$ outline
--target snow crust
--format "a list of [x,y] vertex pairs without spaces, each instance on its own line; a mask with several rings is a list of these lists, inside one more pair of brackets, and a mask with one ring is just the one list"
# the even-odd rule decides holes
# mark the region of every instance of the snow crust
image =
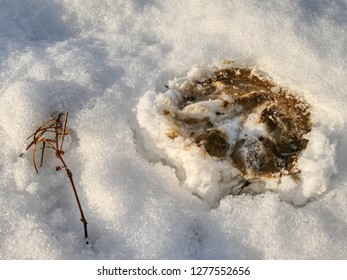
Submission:
[[[346,91],[347,69],[347,3],[343,1],[304,0],[288,1],[181,1],[153,1],[1,0],[0,19],[0,193],[0,259],[312,259],[347,259],[347,158]],[[281,193],[267,192],[257,196],[229,196],[222,200],[218,208],[211,210],[207,204],[191,194],[181,182],[182,175],[168,162],[162,161],[159,156],[168,143],[159,142],[156,152],[140,123],[157,128],[166,124],[148,109],[138,122],[136,107],[161,106],[160,100],[167,84],[180,83],[180,77],[199,77],[226,59],[234,60],[242,66],[254,66],[265,73],[275,82],[300,94],[312,107],[313,129],[308,136],[311,141],[299,163],[306,179],[294,194],[289,190],[298,188],[289,182],[282,183],[286,190]],[[49,156],[39,175],[35,174],[30,154],[20,157],[27,143],[26,138],[53,112],[69,111],[69,127],[71,132],[65,152],[65,159],[73,173],[89,225],[91,246],[84,246],[82,226],[71,189],[64,173],[55,171],[56,160]],[[296,207],[286,201],[295,199],[308,201],[304,207]],[[190,166],[196,164],[195,150],[191,152]],[[204,175],[196,169],[192,180]],[[212,164],[200,162],[208,170]]]

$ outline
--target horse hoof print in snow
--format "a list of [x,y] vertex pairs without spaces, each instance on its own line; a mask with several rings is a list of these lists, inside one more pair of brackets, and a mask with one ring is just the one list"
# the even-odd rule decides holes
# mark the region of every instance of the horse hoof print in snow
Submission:
[[187,189],[213,207],[217,207],[221,199],[227,195],[237,195],[245,193],[257,194],[272,190],[284,193],[284,198],[297,204],[304,204],[310,195],[303,195],[304,188],[301,171],[298,162],[309,142],[307,135],[312,129],[310,106],[301,98],[293,93],[278,86],[253,68],[235,68],[206,69],[198,68],[192,69],[185,78],[172,80],[169,84],[167,92],[160,94],[149,92],[141,99],[137,107],[137,116],[142,132],[145,149],[154,154],[177,170],[177,175]]

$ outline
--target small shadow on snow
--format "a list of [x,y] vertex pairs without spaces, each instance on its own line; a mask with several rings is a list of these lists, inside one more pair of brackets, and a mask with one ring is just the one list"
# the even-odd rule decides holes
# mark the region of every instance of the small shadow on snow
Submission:
[[314,21],[318,19],[324,18],[328,18],[330,20],[339,24],[346,24],[347,12],[347,5],[346,1],[340,0],[328,1],[306,0],[302,0],[299,6],[303,12],[303,16],[302,20],[309,22]]
[[64,11],[64,7],[55,1],[35,0],[1,0],[0,19],[0,37],[6,37],[11,40],[20,41],[25,41],[38,42],[45,41],[52,42],[62,41],[74,36],[73,35],[79,31],[74,29],[73,25],[63,20]]

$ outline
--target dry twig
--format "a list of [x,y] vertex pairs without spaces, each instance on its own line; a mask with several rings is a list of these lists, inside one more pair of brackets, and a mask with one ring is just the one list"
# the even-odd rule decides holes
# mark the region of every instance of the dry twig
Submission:
[[37,174],[39,171],[37,166],[36,157],[36,152],[40,143],[42,143],[42,151],[40,159],[40,163],[39,167],[43,167],[43,161],[45,149],[50,149],[54,151],[54,155],[59,159],[62,165],[56,167],[56,170],[60,170],[64,169],[68,177],[80,212],[81,218],[81,222],[83,223],[85,240],[86,244],[89,244],[88,238],[87,221],[85,218],[83,211],[77,192],[73,179],[73,175],[71,171],[67,166],[63,158],[64,152],[63,147],[65,136],[69,134],[66,126],[68,118],[68,113],[65,114],[61,113],[56,117],[50,118],[38,127],[36,131],[27,138],[32,140],[25,150],[32,148],[32,159],[34,167]]

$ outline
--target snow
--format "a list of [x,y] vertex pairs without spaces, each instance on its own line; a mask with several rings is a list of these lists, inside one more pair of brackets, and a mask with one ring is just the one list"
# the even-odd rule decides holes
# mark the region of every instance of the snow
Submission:
[[[0,173],[0,259],[347,259],[347,159],[346,115],[347,45],[347,2],[343,0],[249,1],[154,1],[0,0]],[[170,88],[182,82],[182,77],[193,79],[208,74],[210,68],[230,59],[241,66],[253,66],[278,84],[297,93],[309,103],[312,109],[313,128],[308,137],[310,141],[299,163],[305,179],[299,192],[290,192],[298,186],[289,182],[282,183],[286,189],[281,193],[269,191],[259,195],[226,196],[217,208],[211,209],[209,204],[193,195],[183,182],[184,170],[176,172],[175,166],[158,155],[171,151],[164,142],[156,141],[143,128],[144,124],[158,131],[167,124],[151,110],[143,111],[143,118],[139,118],[139,104],[162,106],[157,100],[163,99]],[[64,157],[73,174],[88,223],[91,246],[84,245],[82,224],[66,174],[55,170],[56,158],[46,155],[44,166],[37,175],[32,164],[30,152],[19,158],[27,144],[27,138],[50,114],[69,111],[69,135]],[[218,180],[205,171],[215,168],[209,162],[205,163],[204,172],[192,167],[195,173],[186,178],[196,185],[196,178]],[[182,164],[196,166],[200,150],[194,150]],[[295,198],[300,206],[293,206]]]

